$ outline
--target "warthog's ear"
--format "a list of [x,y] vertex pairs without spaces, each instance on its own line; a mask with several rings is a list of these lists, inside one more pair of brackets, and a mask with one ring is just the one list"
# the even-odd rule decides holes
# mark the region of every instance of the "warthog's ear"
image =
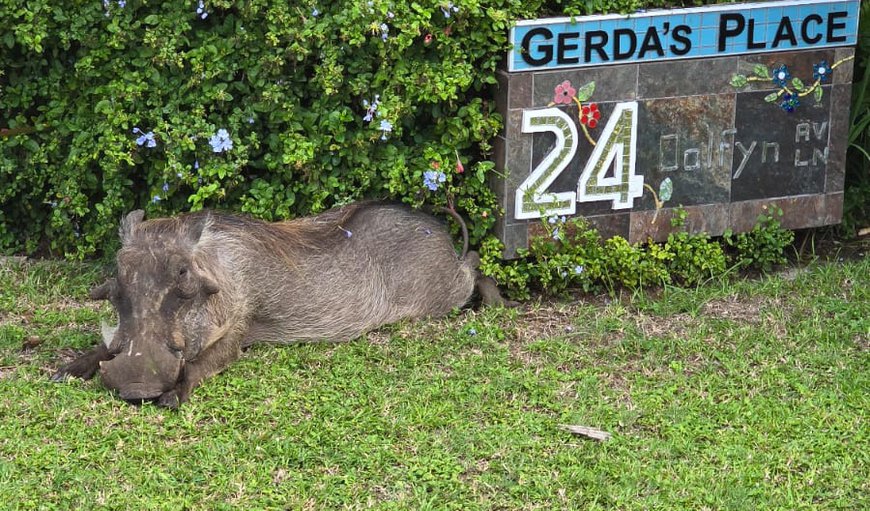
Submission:
[[126,215],[122,221],[119,230],[119,235],[122,243],[127,243],[132,236],[137,225],[143,221],[145,212],[142,210],[134,210]]
[[104,283],[90,290],[89,295],[91,299],[98,300],[107,300],[110,296],[114,290],[116,286],[116,279],[109,279]]
[[211,222],[211,216],[209,212],[195,218],[195,220],[187,224],[187,239],[194,244],[198,243],[204,231]]

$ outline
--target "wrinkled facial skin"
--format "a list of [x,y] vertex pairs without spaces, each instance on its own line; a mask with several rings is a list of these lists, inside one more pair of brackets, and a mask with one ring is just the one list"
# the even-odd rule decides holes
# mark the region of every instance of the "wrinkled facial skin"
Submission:
[[109,388],[117,391],[122,399],[133,401],[156,398],[175,388],[182,376],[185,362],[195,359],[209,330],[205,304],[209,296],[217,292],[215,284],[197,268],[189,256],[179,249],[163,248],[158,250],[136,247],[125,247],[118,255],[118,278],[106,283],[98,293],[104,293],[118,312],[119,324],[108,350],[116,355],[113,359],[99,363],[102,382]]

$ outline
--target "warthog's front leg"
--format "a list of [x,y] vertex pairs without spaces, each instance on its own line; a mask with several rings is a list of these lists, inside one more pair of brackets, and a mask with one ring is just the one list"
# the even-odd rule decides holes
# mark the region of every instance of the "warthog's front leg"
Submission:
[[99,363],[113,358],[114,354],[109,352],[108,348],[101,342],[96,347],[81,355],[70,363],[58,370],[51,378],[54,381],[62,381],[71,376],[86,379],[91,379],[99,368]]
[[157,405],[165,408],[176,409],[182,404],[187,402],[193,389],[203,380],[218,373],[241,357],[241,350],[239,341],[242,335],[232,334],[218,341],[204,351],[194,360],[185,363],[177,386],[173,389],[162,394],[158,400]]

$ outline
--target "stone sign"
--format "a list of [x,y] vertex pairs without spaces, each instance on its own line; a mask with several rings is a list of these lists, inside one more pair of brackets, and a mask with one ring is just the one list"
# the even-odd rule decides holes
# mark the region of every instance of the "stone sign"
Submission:
[[505,210],[496,228],[509,259],[528,246],[530,236],[543,232],[542,218],[582,216],[605,237],[620,235],[633,242],[665,239],[673,229],[670,222],[676,207],[687,211],[686,228],[719,236],[726,230],[751,230],[760,214],[772,205],[782,209],[784,228],[805,228],[838,223],[841,217],[854,47],[857,39],[859,0],[802,0],[787,2],[748,3],[614,15],[520,21],[511,31],[512,49],[505,70],[499,72],[499,107],[506,125],[496,144],[498,176],[491,184]]

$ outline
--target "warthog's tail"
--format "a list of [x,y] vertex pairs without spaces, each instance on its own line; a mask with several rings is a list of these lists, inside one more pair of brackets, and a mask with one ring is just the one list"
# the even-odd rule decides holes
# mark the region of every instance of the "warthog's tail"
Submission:
[[453,217],[460,227],[463,239],[463,245],[460,259],[465,259],[468,252],[469,242],[469,238],[467,226],[463,218],[451,207],[439,207],[438,209],[443,212],[447,213]]

